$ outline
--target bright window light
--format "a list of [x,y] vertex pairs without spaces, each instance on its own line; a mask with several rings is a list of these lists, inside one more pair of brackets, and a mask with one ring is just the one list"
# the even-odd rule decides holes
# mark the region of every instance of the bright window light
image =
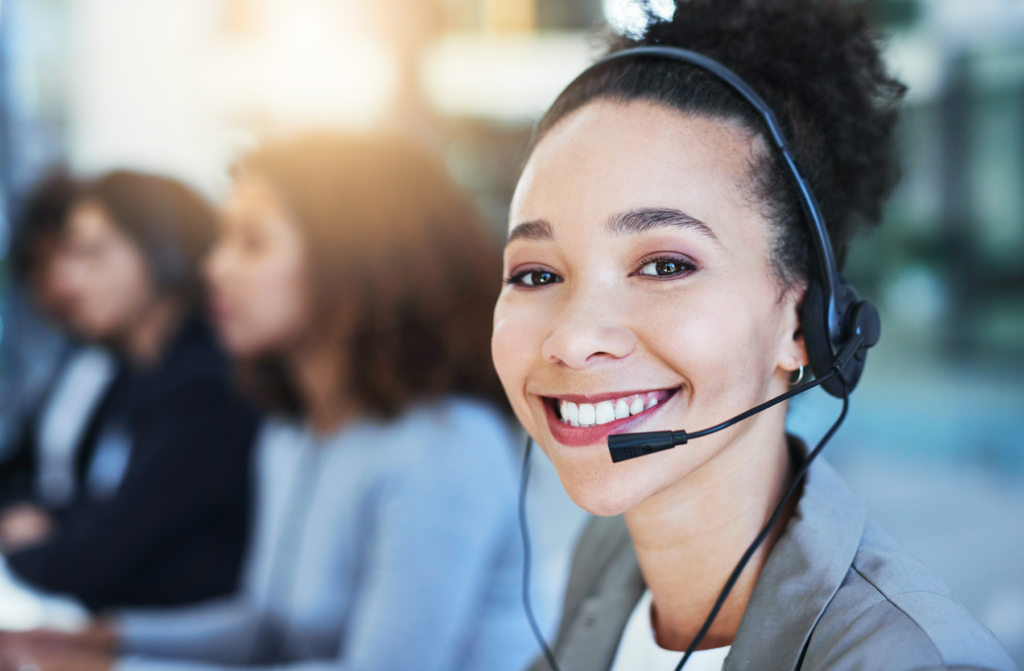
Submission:
[[[608,24],[617,32],[625,34],[638,36],[642,34],[647,24],[647,15],[642,0],[602,0],[602,10]],[[676,6],[674,0],[649,0],[647,4],[655,16],[665,19],[671,19]]]

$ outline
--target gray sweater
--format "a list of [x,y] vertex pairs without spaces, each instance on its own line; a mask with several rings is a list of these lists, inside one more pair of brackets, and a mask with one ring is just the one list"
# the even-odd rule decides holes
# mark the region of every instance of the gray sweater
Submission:
[[244,586],[235,598],[188,609],[122,613],[119,618],[124,650],[117,671],[197,671],[243,665],[274,665],[312,671],[352,671],[410,669],[421,671],[511,671],[523,668],[536,650],[518,600],[521,557],[515,520],[516,472],[511,436],[502,418],[489,407],[460,398],[417,409],[391,422],[360,421],[322,439],[297,426],[269,421],[262,431],[257,450],[257,511]]

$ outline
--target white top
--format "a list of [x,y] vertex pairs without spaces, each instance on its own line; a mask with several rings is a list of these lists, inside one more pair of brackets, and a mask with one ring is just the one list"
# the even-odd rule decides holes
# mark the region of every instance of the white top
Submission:
[[86,428],[117,371],[117,365],[112,356],[100,348],[88,347],[74,352],[64,366],[39,416],[38,433],[38,453],[39,467],[36,486],[40,497],[50,505],[60,506],[69,502],[75,493],[75,466],[76,450]]
[[[634,609],[626,625],[613,663],[610,671],[674,671],[685,653],[663,649],[657,644],[651,618],[652,594],[650,590],[646,590]],[[685,664],[684,671],[721,671],[724,661],[732,646],[696,651]]]

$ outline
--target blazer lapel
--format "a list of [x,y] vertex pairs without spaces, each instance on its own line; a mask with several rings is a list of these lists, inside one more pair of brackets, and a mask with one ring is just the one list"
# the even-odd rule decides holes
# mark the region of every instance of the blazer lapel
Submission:
[[602,528],[601,538],[590,548],[600,551],[588,559],[604,566],[593,586],[580,601],[571,620],[565,625],[554,653],[562,671],[605,671],[610,668],[615,656],[622,633],[628,620],[645,589],[637,558],[622,517],[595,519],[594,524]]
[[757,582],[724,667],[724,671],[789,671],[798,668],[804,648],[818,620],[845,578],[860,544],[866,517],[863,505],[827,463],[819,460],[812,464],[805,479],[803,494],[785,532],[776,543]]

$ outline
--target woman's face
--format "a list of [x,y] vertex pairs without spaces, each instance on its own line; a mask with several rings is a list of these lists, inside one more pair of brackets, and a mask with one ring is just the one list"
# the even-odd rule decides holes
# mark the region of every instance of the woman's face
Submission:
[[784,410],[761,414],[732,428],[675,449],[613,464],[607,448],[608,433],[708,428],[786,390],[786,372],[798,367],[805,357],[797,319],[798,291],[785,291],[771,265],[772,230],[752,199],[751,170],[761,148],[745,131],[721,121],[689,117],[654,103],[595,101],[562,120],[541,140],[530,158],[513,199],[503,270],[508,281],[496,307],[492,346],[495,364],[518,418],[552,460],[569,495],[583,508],[600,515],[620,514],[669,487],[699,482],[702,467],[767,427],[783,432]]
[[268,185],[256,177],[241,178],[224,207],[220,234],[208,260],[206,269],[211,291],[211,314],[225,346],[237,356],[253,356],[283,352],[301,340],[309,322],[309,290],[307,250],[300,232]]
[[63,287],[58,271],[61,265],[58,260],[63,253],[63,242],[60,236],[54,233],[40,235],[32,242],[30,252],[32,259],[28,282],[32,297],[39,311],[45,316],[63,326],[67,323],[66,308],[66,298],[63,294]]
[[75,205],[70,212],[63,246],[53,260],[54,289],[63,299],[64,316],[72,329],[86,339],[102,341],[116,341],[122,339],[151,306],[156,297],[156,291],[143,254],[133,242],[119,230],[103,207],[95,201],[83,200]]

